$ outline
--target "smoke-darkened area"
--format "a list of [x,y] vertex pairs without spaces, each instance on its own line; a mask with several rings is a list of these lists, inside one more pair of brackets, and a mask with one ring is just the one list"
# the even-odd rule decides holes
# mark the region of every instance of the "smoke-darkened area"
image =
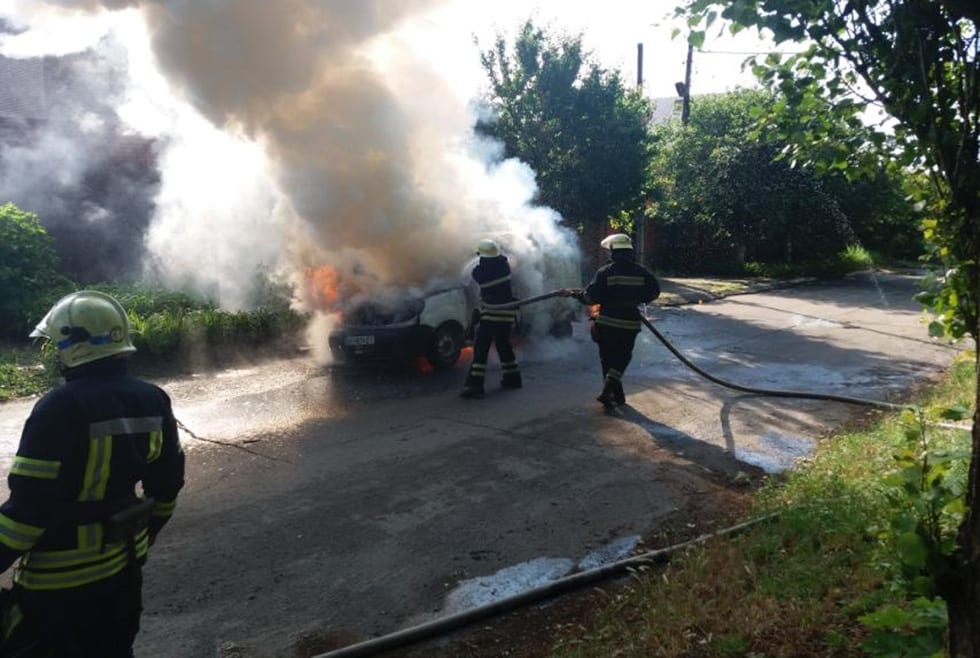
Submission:
[[65,273],[80,283],[142,276],[146,254],[144,236],[154,212],[154,199],[160,184],[157,140],[126,131],[115,110],[127,87],[120,61],[126,53],[110,39],[105,39],[93,50],[67,56],[0,60],[0,184],[0,199],[36,213],[54,240]]

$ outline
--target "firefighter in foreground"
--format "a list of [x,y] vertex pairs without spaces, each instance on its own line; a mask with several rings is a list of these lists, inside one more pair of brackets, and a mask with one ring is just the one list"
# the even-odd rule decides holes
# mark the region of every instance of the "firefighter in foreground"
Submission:
[[[465,398],[478,398],[484,395],[487,366],[491,344],[495,344],[502,369],[501,387],[517,389],[522,387],[522,378],[513,348],[510,341],[510,333],[517,316],[517,309],[494,310],[483,307],[480,311],[475,331],[473,358],[464,387],[460,395]],[[512,289],[509,260],[501,253],[497,243],[490,239],[483,239],[478,244],[479,263],[475,266],[471,274],[473,280],[479,285],[481,302],[487,305],[500,305],[515,301]]]
[[[132,656],[141,614],[141,568],[151,544],[171,515],[184,480],[184,460],[169,397],[161,388],[127,375],[127,357],[134,352],[126,312],[113,297],[94,291],[80,291],[59,299],[30,335],[52,341],[66,383],[42,396],[27,419],[8,477],[10,496],[0,508],[0,571],[4,571],[20,558],[13,575],[14,589],[2,591],[2,655],[111,658]],[[142,498],[135,490],[141,482]]]
[[603,388],[597,399],[606,408],[625,404],[625,395],[622,383],[624,373],[631,360],[636,337],[642,327],[638,305],[651,302],[660,295],[660,287],[658,281],[650,271],[635,261],[632,241],[627,234],[615,234],[602,239],[601,246],[610,251],[610,261],[598,269],[594,277],[585,290],[565,290],[564,294],[575,298],[587,305],[599,305],[599,310],[594,322],[592,335],[598,346],[603,378]]

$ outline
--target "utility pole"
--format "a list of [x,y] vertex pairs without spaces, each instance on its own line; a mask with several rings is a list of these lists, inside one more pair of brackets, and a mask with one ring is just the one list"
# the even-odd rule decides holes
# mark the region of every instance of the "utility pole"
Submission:
[[688,46],[685,70],[685,78],[683,83],[676,83],[675,86],[679,94],[682,98],[682,108],[681,119],[683,126],[688,123],[690,112],[691,79],[693,54],[693,44],[689,41]]
[[[645,220],[644,211],[642,210],[635,216],[634,223],[635,258],[638,263],[643,264],[645,256]],[[637,79],[636,81],[638,93],[642,94],[643,76],[643,42],[637,44]]]
[[693,45],[689,41],[686,61],[685,76],[685,91],[682,108],[682,124],[687,124],[690,113],[691,81],[693,54]]
[[643,77],[643,42],[637,44],[637,89],[642,91]]

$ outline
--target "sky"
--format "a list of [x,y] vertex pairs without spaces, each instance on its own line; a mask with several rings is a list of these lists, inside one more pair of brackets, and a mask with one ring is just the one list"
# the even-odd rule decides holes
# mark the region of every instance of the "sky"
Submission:
[[[578,35],[603,67],[619,69],[627,82],[636,82],[637,43],[644,43],[644,90],[652,98],[674,97],[674,83],[683,80],[687,43],[673,37],[672,2],[541,0],[537,2],[439,0],[0,0],[0,18],[16,32],[0,36],[0,54],[11,58],[91,52],[85,97],[102,101],[47,99],[63,106],[71,120],[45,123],[32,143],[0,152],[0,193],[25,189],[27,178],[43,194],[50,179],[66,190],[91,178],[96,146],[128,134],[155,141],[159,174],[141,191],[154,215],[145,221],[146,271],[172,288],[207,294],[227,308],[247,308],[256,269],[272,272],[294,287],[297,307],[329,316],[366,294],[378,297],[391,287],[435,288],[459,278],[459,266],[482,235],[506,236],[526,296],[543,293],[544,257],[576,258],[578,246],[554,210],[536,205],[534,172],[517,160],[501,160],[501,147],[475,135],[473,101],[485,84],[476,46],[489,47],[498,32],[508,36],[529,17],[549,31]],[[740,66],[746,51],[761,49],[757,40],[743,36],[737,40],[708,34],[704,53],[694,54],[692,93],[714,93],[753,83]],[[89,199],[86,221],[108,223],[132,220]],[[139,196],[135,181],[125,187],[130,197]]]
[[[600,2],[579,0],[540,0],[533,2],[514,0],[499,0],[492,3],[455,2],[451,11],[458,12],[455,19],[488,43],[497,32],[510,33],[529,16],[547,29],[574,35],[581,34],[586,48],[592,51],[603,65],[621,71],[625,80],[635,83],[637,75],[637,44],[643,43],[643,89],[650,98],[675,96],[674,83],[684,79],[687,45],[682,35],[672,36],[674,29],[685,29],[685,22],[672,16],[675,3],[671,0],[604,0]],[[697,93],[715,93],[753,84],[752,74],[740,70],[741,62],[748,56],[742,52],[763,50],[771,47],[749,33],[732,36],[711,31],[703,48],[711,53],[695,53],[692,70],[692,89]]]

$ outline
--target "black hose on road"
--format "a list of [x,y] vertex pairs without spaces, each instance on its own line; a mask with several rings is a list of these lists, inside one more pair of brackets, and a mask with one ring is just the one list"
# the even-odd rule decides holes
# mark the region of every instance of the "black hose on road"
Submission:
[[[641,315],[642,322],[667,349],[685,365],[709,381],[730,389],[748,393],[772,397],[825,400],[895,410],[909,409],[911,405],[901,405],[882,401],[838,395],[751,387],[724,380],[709,373],[695,364],[676,348],[646,317]],[[540,295],[499,305],[484,304],[484,308],[492,310],[502,310],[511,309],[565,294],[565,291],[559,289]]]
[[772,397],[825,400],[867,406],[899,410],[913,407],[910,405],[902,405],[882,401],[831,394],[761,388],[751,387],[727,381],[713,375],[699,367],[678,350],[645,316],[641,316],[642,322],[667,349],[685,365],[706,379],[727,388],[743,392]]

